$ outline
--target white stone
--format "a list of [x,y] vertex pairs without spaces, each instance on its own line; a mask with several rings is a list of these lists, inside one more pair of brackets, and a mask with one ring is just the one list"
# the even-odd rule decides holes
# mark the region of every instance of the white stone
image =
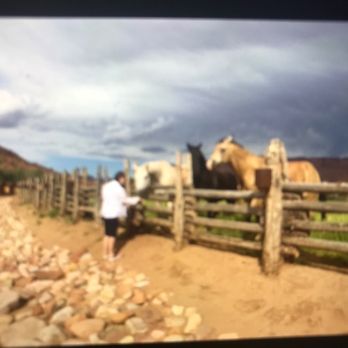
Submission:
[[166,317],[165,319],[165,323],[166,327],[170,328],[174,328],[183,327],[186,323],[186,319],[183,317],[173,316],[171,317]]
[[33,317],[30,317],[10,325],[6,331],[2,333],[1,337],[1,341],[2,345],[7,346],[18,346],[18,339],[22,340],[23,342],[26,341],[34,340],[42,329],[45,327],[45,323],[43,321]]
[[153,330],[151,333],[151,338],[155,340],[160,340],[164,338],[165,336],[165,332],[161,330]]
[[55,325],[50,325],[40,330],[40,331],[37,336],[38,339],[42,342],[46,344],[58,344],[65,340],[65,337],[61,330]]
[[184,337],[180,335],[170,335],[163,339],[163,342],[180,342],[184,341]]
[[186,334],[194,333],[202,322],[202,318],[199,314],[195,313],[192,314],[192,315],[188,317],[188,321],[184,331],[185,335]]
[[186,309],[182,306],[174,305],[172,307],[172,313],[177,316],[181,316],[184,315],[184,309]]
[[126,322],[126,326],[132,334],[140,333],[144,333],[148,331],[148,328],[146,324],[142,319],[137,317],[135,317],[128,319]]
[[50,323],[53,324],[62,324],[74,314],[74,310],[72,307],[68,306],[67,306],[54,313],[51,318]]
[[133,336],[128,335],[128,336],[123,337],[119,342],[119,343],[124,344],[134,343],[135,340]]

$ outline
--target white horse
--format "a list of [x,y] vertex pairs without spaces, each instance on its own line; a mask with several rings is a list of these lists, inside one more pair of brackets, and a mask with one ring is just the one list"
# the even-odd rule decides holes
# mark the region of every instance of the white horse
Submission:
[[[176,182],[176,170],[175,166],[168,162],[160,160],[161,161],[154,161],[139,165],[136,163],[133,164],[135,189],[137,193],[143,191],[154,185],[167,186],[174,186]],[[183,184],[186,185],[189,183],[189,169],[182,165],[182,174]]]

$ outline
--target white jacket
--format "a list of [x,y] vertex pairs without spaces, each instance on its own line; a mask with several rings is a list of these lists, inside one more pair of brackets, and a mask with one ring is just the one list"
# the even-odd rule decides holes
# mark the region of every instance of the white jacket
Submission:
[[112,180],[102,185],[101,195],[102,201],[101,208],[100,212],[102,217],[108,219],[118,218],[122,218],[127,216],[127,205],[136,205],[139,201],[139,197],[128,197],[126,192],[120,183],[116,180]]

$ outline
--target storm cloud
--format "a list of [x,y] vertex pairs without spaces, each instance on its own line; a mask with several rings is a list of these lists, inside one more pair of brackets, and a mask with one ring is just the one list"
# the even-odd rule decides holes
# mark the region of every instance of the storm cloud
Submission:
[[156,20],[122,19],[56,20],[0,19],[0,43],[2,50],[0,57],[0,143],[36,160],[51,155],[103,158],[165,159],[173,160],[176,149],[184,149],[186,142],[201,143],[207,156],[216,141],[230,133],[245,147],[262,154],[271,138],[277,137],[283,140],[290,156],[347,156],[346,134],[348,129],[348,48],[347,23],[279,21]]

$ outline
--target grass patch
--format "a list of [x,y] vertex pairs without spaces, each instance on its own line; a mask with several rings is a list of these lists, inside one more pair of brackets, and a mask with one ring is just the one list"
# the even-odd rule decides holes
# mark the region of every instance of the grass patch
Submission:
[[47,217],[54,218],[55,218],[59,216],[59,210],[58,208],[54,208],[50,210],[47,215],[49,216]]

